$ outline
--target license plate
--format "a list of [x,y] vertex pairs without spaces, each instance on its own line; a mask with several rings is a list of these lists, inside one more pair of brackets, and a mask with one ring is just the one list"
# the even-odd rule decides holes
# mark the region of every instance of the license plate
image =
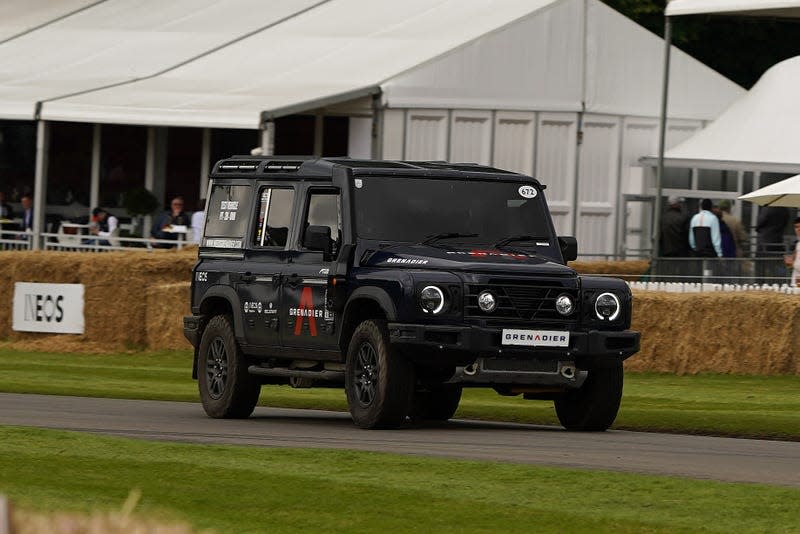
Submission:
[[509,345],[533,346],[544,347],[569,347],[569,331],[563,331],[529,330],[515,329],[502,329],[502,345]]

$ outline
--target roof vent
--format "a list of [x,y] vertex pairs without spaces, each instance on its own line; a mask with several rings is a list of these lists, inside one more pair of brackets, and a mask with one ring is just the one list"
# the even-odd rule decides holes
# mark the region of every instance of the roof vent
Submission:
[[219,165],[218,170],[220,172],[254,172],[258,169],[259,161],[239,161],[233,160],[223,162]]
[[297,172],[302,164],[302,161],[270,161],[266,163],[264,168],[265,172]]

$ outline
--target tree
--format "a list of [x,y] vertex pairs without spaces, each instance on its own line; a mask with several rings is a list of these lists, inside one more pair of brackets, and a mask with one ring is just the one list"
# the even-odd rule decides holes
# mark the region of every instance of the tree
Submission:
[[[796,37],[800,29],[800,21],[788,19],[696,15],[676,18],[673,22],[673,42],[676,46],[731,80],[747,89],[751,87],[769,67],[785,59],[800,55],[800,41]],[[602,0],[608,5],[658,35],[663,37],[665,0]]]

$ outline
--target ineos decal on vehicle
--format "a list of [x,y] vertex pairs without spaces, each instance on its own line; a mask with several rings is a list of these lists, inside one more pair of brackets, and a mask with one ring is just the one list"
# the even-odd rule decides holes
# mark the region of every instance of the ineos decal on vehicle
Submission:
[[204,271],[197,271],[195,274],[195,280],[198,282],[207,282],[208,280],[208,272]]
[[519,191],[520,196],[527,199],[531,199],[536,197],[538,193],[535,187],[526,185],[520,187],[518,191]]

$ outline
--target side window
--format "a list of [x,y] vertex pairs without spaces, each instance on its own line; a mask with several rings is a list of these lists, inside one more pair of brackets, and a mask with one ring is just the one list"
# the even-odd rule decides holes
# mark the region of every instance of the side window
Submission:
[[331,254],[335,257],[341,245],[342,235],[341,201],[338,191],[328,190],[330,191],[312,191],[309,196],[308,209],[304,225],[303,236],[301,242],[305,243],[305,237],[306,229],[310,226],[321,226],[330,228],[331,234]]
[[290,228],[292,210],[294,195],[294,189],[265,187],[260,190],[258,198],[258,219],[253,242],[254,246],[275,247],[285,247]]
[[252,204],[251,186],[241,185],[215,185],[210,196],[208,207],[208,215],[204,235],[203,246],[217,248],[242,248],[248,222],[248,217]]

